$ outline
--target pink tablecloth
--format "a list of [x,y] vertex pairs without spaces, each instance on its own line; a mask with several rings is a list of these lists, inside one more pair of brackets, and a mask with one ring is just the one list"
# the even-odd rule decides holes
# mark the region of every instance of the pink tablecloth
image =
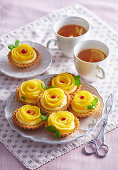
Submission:
[[[43,16],[54,10],[56,10],[69,5],[73,4],[74,2],[78,2],[86,7],[91,10],[112,26],[117,32],[118,28],[118,20],[117,13],[118,9],[117,0],[107,0],[107,2],[104,0],[88,0],[84,1],[80,0],[79,1],[75,0],[58,0],[60,1],[54,0],[49,1],[47,0],[32,0],[24,0],[20,1],[14,0],[11,1],[7,0],[1,0],[0,3],[0,33],[1,35],[11,30],[19,27]],[[117,170],[118,168],[117,156],[118,150],[118,141],[117,143],[118,135],[118,129],[116,129],[106,135],[106,142],[109,146],[110,150],[108,155],[106,158],[102,159],[98,159],[97,157],[93,156],[87,156],[82,153],[82,147],[81,147],[70,152],[48,163],[39,169],[42,170],[47,170],[45,169],[52,170],[50,169],[59,170],[61,169],[66,170],[77,170],[81,169],[86,170],[88,169],[95,170],[95,169],[100,170],[104,169],[105,170]],[[15,170],[25,170],[25,169],[21,163],[1,144],[0,145],[0,169],[2,170],[6,170],[10,169]]]

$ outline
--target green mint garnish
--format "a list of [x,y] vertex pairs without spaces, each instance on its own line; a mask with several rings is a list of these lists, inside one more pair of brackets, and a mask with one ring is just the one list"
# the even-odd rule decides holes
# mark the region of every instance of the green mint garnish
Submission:
[[77,86],[81,85],[80,76],[79,74],[78,76],[74,76],[75,84]]
[[54,133],[54,134],[56,138],[60,138],[60,134],[59,130],[58,130],[53,126],[47,126],[46,129],[49,133],[50,132]]
[[53,126],[47,126],[46,129],[47,131],[55,133],[56,132],[56,128]]
[[41,83],[41,87],[44,89],[46,89],[46,86]]
[[98,102],[98,98],[94,98],[92,102],[91,101],[91,105],[89,105],[88,104],[87,109],[91,110],[95,108],[93,107],[96,107],[96,105]]
[[18,47],[20,42],[18,41],[20,40],[16,40],[15,43],[15,48]]
[[93,108],[93,106],[92,105],[88,105],[87,108],[87,109],[92,110]]
[[50,87],[46,88],[49,89],[56,87],[54,86],[52,86]]
[[42,115],[46,115],[46,112],[42,110],[40,110],[41,114]]
[[92,102],[92,105],[95,106],[96,106],[96,105],[98,102],[98,98],[94,98]]
[[7,47],[11,50],[12,50],[17,47],[18,47],[20,42],[18,41],[20,40],[16,40],[15,43],[15,45],[11,44]]
[[54,134],[56,138],[60,138],[60,132],[57,130]]
[[25,100],[27,99],[23,96],[21,96],[22,101],[23,100]]
[[45,84],[44,86],[42,82],[41,85],[42,88],[48,90],[46,89],[54,88],[56,86],[46,87]]
[[15,48],[14,45],[12,45],[12,44],[7,47],[11,50]]
[[42,115],[41,114],[41,118],[45,123],[48,119],[46,116]]

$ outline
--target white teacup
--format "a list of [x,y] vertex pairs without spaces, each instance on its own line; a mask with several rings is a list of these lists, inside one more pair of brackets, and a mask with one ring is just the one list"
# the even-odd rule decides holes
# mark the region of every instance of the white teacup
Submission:
[[[54,30],[55,38],[57,39],[52,39],[47,42],[47,47],[48,49],[57,50],[57,49],[61,50],[64,55],[69,58],[73,58],[73,50],[75,45],[82,40],[86,40],[84,39],[88,38],[89,32],[89,28],[90,28],[89,24],[85,19],[78,17],[65,17],[65,18],[58,20],[54,25]],[[61,28],[66,25],[72,25],[70,24],[78,25],[84,27],[87,32],[84,34],[80,36],[76,37],[66,37],[62,36],[57,33],[59,30]],[[57,45],[57,48],[50,48],[50,44],[53,42],[56,47]]]
[[[73,52],[74,52],[74,61],[77,72],[87,81],[89,82],[93,82],[97,80],[97,78],[103,79],[105,76],[105,72],[103,68],[101,67],[104,67],[106,63],[106,61],[108,58],[109,54],[109,50],[107,46],[103,43],[99,41],[93,40],[85,40],[87,41],[83,41],[77,44],[76,45]],[[103,52],[106,56],[107,57],[103,60],[98,62],[94,62],[94,63],[84,61],[77,57],[80,52],[84,50],[86,50],[87,49],[97,49]]]

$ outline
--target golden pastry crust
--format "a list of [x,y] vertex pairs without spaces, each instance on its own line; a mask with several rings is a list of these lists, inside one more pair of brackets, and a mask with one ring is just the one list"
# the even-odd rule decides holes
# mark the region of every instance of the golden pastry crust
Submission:
[[[74,115],[75,120],[74,118],[75,126],[75,128],[69,132],[64,134],[60,134],[61,138],[66,137],[70,135],[75,132],[78,128],[80,124],[79,119],[75,116]],[[48,120],[45,124],[45,129],[48,125]],[[50,133],[54,135],[54,133],[50,132]]]
[[37,105],[37,101],[36,103],[29,103],[24,101],[20,99],[19,92],[21,85],[16,89],[16,97],[19,102],[23,104],[24,104]]
[[33,47],[33,48],[36,53],[36,58],[33,62],[25,64],[23,64],[15,63],[12,59],[11,54],[11,50],[8,54],[8,58],[9,62],[16,66],[16,67],[21,68],[26,68],[31,66],[37,63],[40,57],[40,55],[38,51]]
[[41,104],[40,100],[43,94],[42,92],[39,96],[39,98],[37,102],[37,106],[39,106],[41,110],[45,111],[46,113],[51,114],[53,112],[55,112],[67,110],[68,107],[70,103],[70,97],[68,93],[64,91],[64,92],[67,97],[67,103],[64,107],[59,110],[57,110],[49,111],[43,108]]
[[37,129],[43,125],[44,124],[46,123],[44,122],[43,121],[38,124],[34,125],[26,125],[22,124],[18,121],[16,117],[16,113],[18,112],[20,108],[18,109],[17,109],[14,111],[12,116],[13,120],[17,126],[18,126],[23,129],[28,130],[33,130]]
[[95,108],[89,111],[90,112],[83,113],[79,113],[72,110],[71,105],[71,103],[69,106],[67,110],[72,113],[76,116],[80,118],[82,118],[89,117],[89,116],[98,112],[99,112],[100,106],[100,102],[98,102]]
[[[73,92],[68,95],[74,95],[78,92],[79,92],[82,86],[83,85],[81,85],[77,86],[77,89]],[[52,85],[52,79],[58,75],[56,75],[52,77],[48,82],[47,87],[51,87]],[[72,76],[76,76],[74,74],[68,73],[71,74]]]

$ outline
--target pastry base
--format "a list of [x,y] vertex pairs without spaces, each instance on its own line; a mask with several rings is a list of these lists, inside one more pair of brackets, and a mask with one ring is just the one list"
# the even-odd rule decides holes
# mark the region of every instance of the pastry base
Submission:
[[[75,128],[69,132],[64,134],[60,134],[61,138],[66,137],[70,135],[75,132],[78,128],[80,124],[79,121],[79,120],[75,115],[74,123],[75,121]],[[48,120],[45,125],[45,129],[48,125]],[[55,134],[51,132],[48,133],[51,133],[53,135]]]
[[16,67],[21,68],[26,68],[31,66],[37,63],[40,57],[40,55],[38,51],[34,48],[33,48],[36,53],[36,58],[33,62],[25,64],[23,64],[15,63],[12,59],[11,54],[11,50],[8,54],[8,58],[9,62],[16,66]]
[[23,104],[25,104],[36,105],[37,103],[38,102],[33,103],[29,103],[22,100],[21,100],[19,95],[20,85],[16,90],[16,97],[19,102]]
[[[70,95],[74,95],[78,92],[80,91],[82,85],[78,85],[80,86],[77,86],[77,89],[73,92],[68,94]],[[52,85],[52,79],[58,75],[56,75],[52,77],[49,81],[47,85],[47,87],[51,87]],[[72,76],[76,76],[74,74],[68,73],[71,74]],[[69,92],[67,91],[66,91],[67,93]],[[59,86],[58,88],[60,88]]]
[[44,122],[43,121],[38,124],[34,125],[26,125],[22,124],[18,121],[16,117],[16,113],[17,113],[19,109],[18,109],[14,111],[12,116],[13,120],[17,126],[18,126],[23,129],[28,130],[33,130],[37,129],[43,125],[44,124],[46,123]]
[[67,97],[67,103],[64,107],[59,110],[55,110],[51,111],[44,109],[41,104],[40,100],[43,94],[42,92],[39,96],[39,98],[37,102],[37,106],[39,106],[41,110],[45,111],[46,113],[50,114],[54,112],[62,111],[67,110],[68,107],[70,102],[70,97],[68,93],[64,91],[64,92]]

